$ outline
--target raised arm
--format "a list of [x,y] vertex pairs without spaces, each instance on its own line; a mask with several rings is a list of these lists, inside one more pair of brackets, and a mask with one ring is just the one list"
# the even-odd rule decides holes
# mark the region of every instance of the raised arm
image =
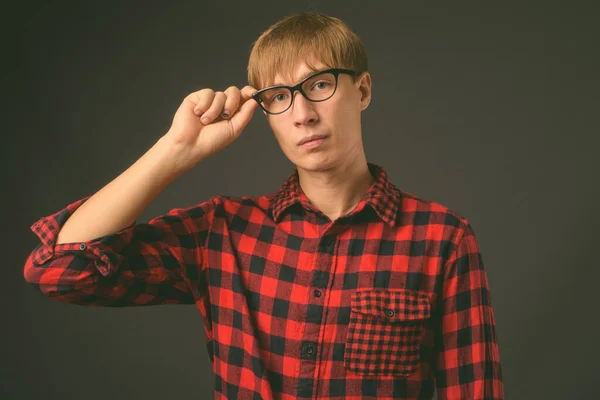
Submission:
[[[195,207],[193,220],[185,210],[179,209],[143,224],[134,224],[139,215],[168,184],[202,160],[225,148],[237,138],[250,120],[257,103],[250,98],[254,89],[248,86],[241,91],[232,86],[224,92],[215,92],[210,89],[204,89],[190,94],[184,99],[176,113],[170,130],[148,151],[128,169],[92,196],[81,200],[50,216],[42,218],[30,227],[42,242],[27,258],[24,271],[24,278],[44,294],[57,300],[79,304],[102,306],[121,306],[180,303],[192,303],[198,300],[198,284],[190,285],[189,278],[202,276],[195,269],[202,265],[202,235],[209,227],[214,206],[212,199]],[[224,109],[229,110],[227,116],[222,115]]]

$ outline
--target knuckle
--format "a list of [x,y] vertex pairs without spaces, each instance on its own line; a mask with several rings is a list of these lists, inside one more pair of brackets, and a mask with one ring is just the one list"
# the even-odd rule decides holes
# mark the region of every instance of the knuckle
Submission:
[[203,96],[210,96],[214,94],[214,92],[212,89],[208,88],[204,88],[196,92],[196,95],[200,97]]
[[213,99],[215,95],[213,91],[212,90],[208,90],[206,91],[202,91],[198,92],[197,99],[199,103],[204,103],[202,104],[209,103]]

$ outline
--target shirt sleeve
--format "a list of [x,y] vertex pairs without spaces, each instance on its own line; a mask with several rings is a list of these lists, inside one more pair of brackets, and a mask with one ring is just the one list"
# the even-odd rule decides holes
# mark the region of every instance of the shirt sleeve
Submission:
[[438,399],[476,399],[487,400],[504,399],[504,392],[495,323],[488,281],[479,247],[471,225],[465,220],[464,225],[458,234],[456,247],[444,266],[439,327],[436,336],[437,363],[436,380]]
[[49,216],[41,218],[29,228],[36,234],[41,242],[31,253],[25,263],[24,274],[25,280],[46,296],[59,301],[89,306],[108,306],[115,307],[169,304],[193,304],[207,295],[199,292],[198,282],[190,282],[190,278],[201,281],[202,274],[199,270],[203,264],[202,244],[202,230],[207,230],[213,208],[210,200],[195,207],[194,221],[184,209],[173,209],[167,214],[153,219],[147,223],[133,223],[120,231],[88,241],[56,244],[58,234],[66,220],[90,197],[86,197]]

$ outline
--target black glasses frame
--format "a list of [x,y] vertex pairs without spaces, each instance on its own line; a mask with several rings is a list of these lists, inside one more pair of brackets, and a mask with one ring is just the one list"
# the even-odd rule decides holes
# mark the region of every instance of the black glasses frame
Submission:
[[[325,70],[316,72],[310,75],[294,86],[277,85],[264,88],[252,94],[252,97],[266,113],[273,115],[277,115],[285,112],[291,107],[294,101],[294,95],[295,91],[299,91],[306,100],[313,102],[321,102],[327,100],[333,96],[337,90],[338,82],[338,77],[341,73],[355,76],[359,74],[352,70],[335,68]],[[313,78],[319,74],[332,73],[335,77],[335,87],[333,93],[327,98],[320,100],[313,100],[309,98],[302,88],[302,85],[308,80]],[[289,106],[284,110],[276,113],[270,112],[263,107],[262,102],[259,97],[261,93],[275,88],[284,88],[290,91],[291,95],[291,100]]]

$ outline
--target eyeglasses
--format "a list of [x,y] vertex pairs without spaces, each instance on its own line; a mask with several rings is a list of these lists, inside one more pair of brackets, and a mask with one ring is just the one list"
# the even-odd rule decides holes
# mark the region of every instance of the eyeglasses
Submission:
[[337,90],[338,76],[341,73],[353,76],[358,75],[355,71],[344,69],[333,68],[314,73],[303,80],[295,86],[287,86],[281,85],[264,88],[252,94],[253,98],[266,113],[274,115],[283,113],[292,106],[295,90],[299,91],[306,99],[312,102],[322,102],[332,97]]

